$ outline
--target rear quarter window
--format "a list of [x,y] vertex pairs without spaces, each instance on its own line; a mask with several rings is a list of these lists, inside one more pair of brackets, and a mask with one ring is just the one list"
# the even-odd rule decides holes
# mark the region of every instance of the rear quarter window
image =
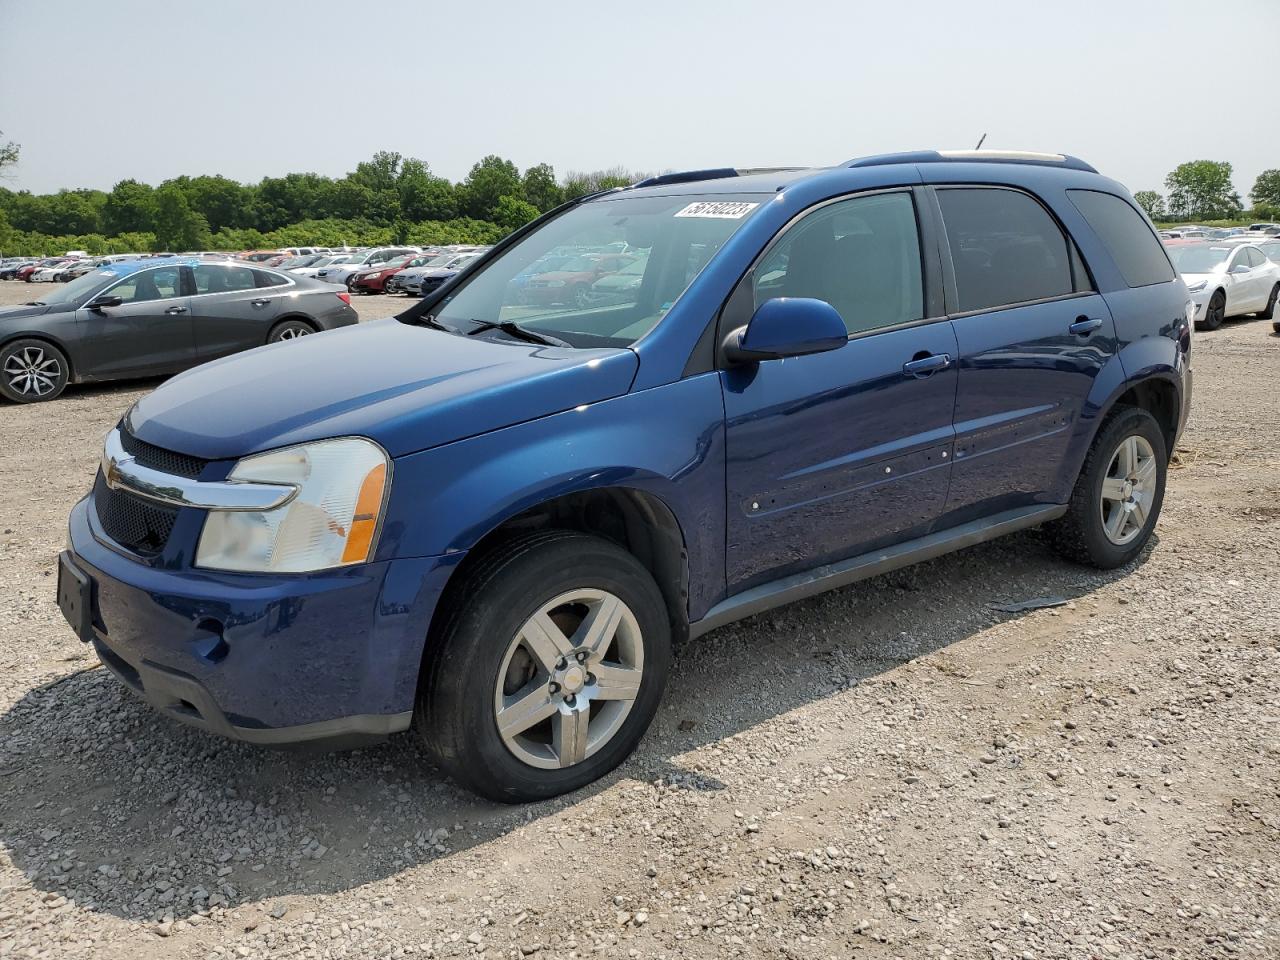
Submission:
[[1142,216],[1126,200],[1114,195],[1090,190],[1067,190],[1068,196],[1103,244],[1129,287],[1139,287],[1171,281],[1176,276],[1157,237]]

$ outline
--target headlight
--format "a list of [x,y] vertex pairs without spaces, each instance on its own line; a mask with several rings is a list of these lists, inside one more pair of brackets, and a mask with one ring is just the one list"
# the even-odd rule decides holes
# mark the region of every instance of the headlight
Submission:
[[1187,286],[1188,291],[1193,293],[1203,291],[1207,284],[1207,280],[1201,280]]
[[360,438],[343,438],[298,445],[242,459],[227,477],[231,481],[293,484],[299,492],[283,505],[267,512],[209,511],[197,550],[196,567],[245,572],[305,572],[365,562],[372,556],[389,485],[389,460],[379,445]]

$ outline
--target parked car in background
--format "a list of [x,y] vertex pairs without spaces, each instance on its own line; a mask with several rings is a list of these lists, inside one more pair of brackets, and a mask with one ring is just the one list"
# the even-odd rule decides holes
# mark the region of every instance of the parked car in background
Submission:
[[96,258],[86,258],[68,262],[57,269],[53,278],[55,282],[67,282],[92,270],[105,265],[107,261]]
[[316,279],[326,282],[346,285],[352,275],[370,269],[379,264],[383,264],[395,259],[420,253],[419,247],[379,247],[358,255],[353,262],[326,267],[317,272]]
[[462,253],[448,252],[431,258],[424,263],[417,266],[409,266],[397,273],[391,278],[392,286],[385,291],[388,293],[403,293],[419,297],[426,291],[430,291],[455,276],[467,265],[479,258],[487,248],[482,248]]
[[63,266],[75,262],[67,258],[52,258],[40,263],[35,269],[28,272],[24,279],[30,282],[54,282],[55,277]]
[[[247,742],[351,745],[414,728],[445,773],[498,802],[540,800],[581,787],[618,766],[636,746],[658,710],[676,642],[792,601],[1022,529],[1047,524],[1048,540],[1066,557],[1104,569],[1122,568],[1146,550],[1161,510],[1168,463],[1189,411],[1192,375],[1187,291],[1126,189],[1070,156],[963,151],[866,158],[823,170],[676,173],[579,201],[531,231],[509,238],[475,268],[397,317],[204,366],[143,396],[107,438],[93,492],[73,508],[58,574],[58,603],[75,632],[119,680],[172,719]],[[645,276],[629,303],[566,310],[505,302],[512,278],[558,246],[586,243],[650,249]]]
[[634,302],[638,289],[642,282],[648,266],[648,254],[642,254],[619,271],[605,275],[591,284],[586,296],[586,302],[592,305],[601,306]]
[[0,280],[9,280],[22,279],[19,275],[20,271],[27,267],[34,267],[38,261],[28,258],[15,258],[0,266]]
[[194,260],[137,260],[105,266],[53,290],[23,306],[0,308],[0,396],[17,403],[50,400],[60,395],[69,383],[169,374],[238,351],[356,323],[357,317],[347,294],[318,282],[240,263],[211,263]]
[[1255,232],[1273,236],[1280,235],[1280,223],[1268,222],[1257,222],[1249,225],[1248,230],[1251,232]]
[[295,269],[308,267],[326,258],[323,254],[307,254],[287,257],[274,267],[283,271],[291,272]]
[[277,250],[251,250],[249,251],[244,251],[236,255],[235,259],[251,263],[264,263],[281,255],[281,251]]
[[1277,300],[1280,296],[1280,265],[1270,260],[1255,245],[1205,242],[1166,245],[1169,256],[1185,282],[1195,306],[1194,320],[1198,329],[1215,330],[1228,318],[1256,312],[1265,319],[1273,319]]
[[367,267],[349,277],[347,281],[348,289],[354,293],[367,294],[382,293],[387,280],[399,271],[413,263],[423,264],[430,258],[420,254],[410,254]]
[[314,277],[323,269],[330,266],[337,266],[354,262],[359,259],[359,254],[337,254],[323,257],[306,266],[290,268],[289,272],[303,276]]

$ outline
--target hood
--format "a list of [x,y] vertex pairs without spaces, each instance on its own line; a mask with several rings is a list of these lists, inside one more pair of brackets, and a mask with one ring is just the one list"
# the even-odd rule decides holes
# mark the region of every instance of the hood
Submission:
[[40,305],[36,306],[26,305],[0,307],[0,323],[7,320],[24,319],[43,315],[52,308],[48,305]]
[[305,441],[352,435],[373,438],[395,457],[627,393],[638,368],[638,357],[629,349],[579,350],[459,335],[401,323],[393,318],[263,347],[197,367],[166,382],[135,405],[127,418],[133,435],[156,446],[207,459],[226,459]]

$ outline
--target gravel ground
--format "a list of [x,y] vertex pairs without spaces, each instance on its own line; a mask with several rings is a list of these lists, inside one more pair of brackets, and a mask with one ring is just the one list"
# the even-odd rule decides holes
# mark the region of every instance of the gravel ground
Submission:
[[[1280,738],[1280,599],[1276,592],[1280,537],[1280,344],[1264,321],[1239,321],[1195,340],[1196,407],[1173,470],[1158,539],[1134,567],[1106,575],[1060,562],[1032,531],[723,628],[681,649],[665,704],[638,754],[602,783],[562,800],[513,809],[480,802],[440,778],[405,736],[361,753],[312,756],[262,750],[218,740],[155,716],[97,668],[54,606],[54,570],[68,508],[89,488],[103,433],[150,383],[72,390],[56,404],[0,409],[0,626],[11,641],[0,652],[0,957],[603,957],[1160,958],[1280,956]],[[1067,597],[1067,605],[1015,615],[992,606],[1048,595]],[[393,313],[405,300],[356,299],[363,317]],[[2,303],[28,299],[26,285],[3,283]]]

